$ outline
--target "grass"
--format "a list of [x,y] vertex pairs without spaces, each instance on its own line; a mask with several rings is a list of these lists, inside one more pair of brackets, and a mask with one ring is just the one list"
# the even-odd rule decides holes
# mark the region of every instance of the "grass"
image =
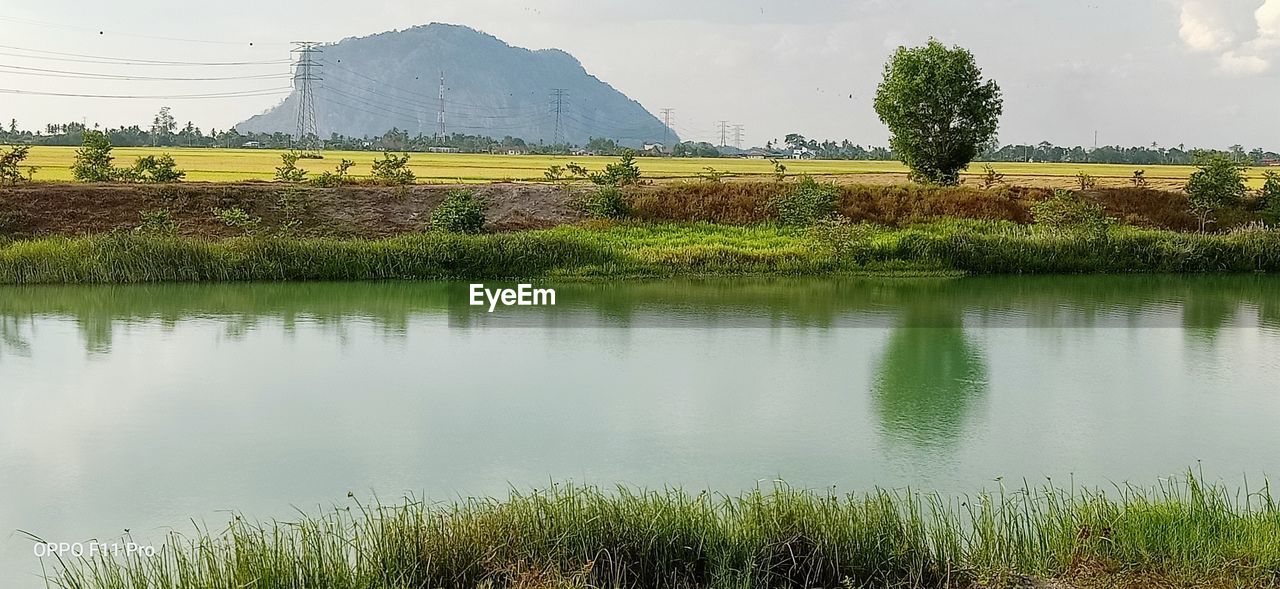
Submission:
[[792,489],[782,484],[732,497],[678,490],[648,491],[556,485],[542,492],[514,493],[506,500],[474,499],[444,505],[411,499],[396,506],[350,504],[321,515],[259,525],[236,515],[224,532],[201,531],[189,538],[174,533],[153,558],[99,557],[56,565],[50,582],[66,589],[288,588],[365,589],[511,587],[779,588],[784,587],[1026,587],[1028,579],[1065,580],[1082,587],[1280,587],[1280,508],[1267,487],[1237,491],[1188,475],[1149,488],[1121,487],[1108,491],[1030,485],[954,498],[906,490],[840,495]]
[[[421,182],[441,182],[544,181],[544,172],[550,165],[561,165],[573,161],[594,169],[601,169],[618,158],[604,157],[517,156],[478,154],[441,154],[413,153],[409,165]],[[187,181],[218,182],[273,179],[282,152],[274,150],[179,148],[116,148],[113,153],[119,162],[131,162],[139,156],[169,153],[187,174]],[[769,161],[736,159],[639,158],[639,164],[646,178],[655,179],[693,179],[709,166],[734,176],[762,179],[773,176],[773,166]],[[1125,185],[1139,166],[1104,164],[995,163],[994,169],[1011,177],[1035,178],[1040,177],[1061,178],[1063,187],[1072,185],[1076,174],[1082,171],[1101,179]],[[906,170],[899,162],[867,161],[806,161],[787,161],[789,173],[795,175],[844,176],[855,177],[873,174],[901,176],[905,182]],[[70,169],[76,147],[36,146],[23,166],[36,166],[35,181],[67,181],[71,179]],[[336,152],[326,152],[324,160],[302,160],[298,165],[314,174],[333,169],[341,158],[356,161],[353,176],[366,176],[370,173],[372,161],[381,155],[373,152]],[[1195,168],[1188,166],[1146,166],[1148,180],[1185,180]],[[1260,187],[1261,170],[1254,170],[1250,175]],[[970,169],[973,177],[980,175],[981,166]]]
[[380,240],[301,239],[278,237],[251,237],[217,240],[126,233],[0,242],[0,284],[107,283],[275,280],[349,280],[679,276],[771,274],[784,275],[816,275],[893,270],[1013,274],[1150,272],[1177,273],[1280,271],[1280,231],[1259,229],[1222,234],[1189,234],[1121,227],[1099,236],[1048,233],[1012,223],[953,220],[898,229],[863,226],[839,227],[832,233],[772,226],[671,225],[607,223],[514,233],[471,236],[438,233],[416,234]]

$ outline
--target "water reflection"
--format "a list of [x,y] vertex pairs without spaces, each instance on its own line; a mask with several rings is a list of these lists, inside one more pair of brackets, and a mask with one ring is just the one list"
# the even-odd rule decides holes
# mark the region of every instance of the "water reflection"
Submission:
[[892,440],[905,441],[918,446],[950,445],[965,431],[965,421],[974,403],[986,394],[988,372],[984,351],[970,339],[962,324],[964,318],[947,307],[912,306],[905,309],[901,326],[893,331],[879,364],[873,390],[875,404],[883,432]]

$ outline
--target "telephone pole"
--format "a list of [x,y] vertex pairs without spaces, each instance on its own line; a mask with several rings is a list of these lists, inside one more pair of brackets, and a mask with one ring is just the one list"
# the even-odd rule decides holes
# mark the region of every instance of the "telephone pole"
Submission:
[[660,111],[662,115],[665,128],[664,142],[668,148],[672,148],[671,142],[672,128],[672,117],[674,113],[674,108],[665,108]]
[[728,121],[723,120],[718,122],[719,129],[720,133],[720,147],[727,147]]
[[315,109],[315,98],[312,83],[323,81],[320,72],[321,65],[316,58],[322,52],[319,42],[293,42],[295,48],[290,52],[297,56],[294,65],[294,86],[298,94],[296,128],[297,139],[294,147],[297,152],[317,152],[323,146],[320,141]]
[[552,90],[552,99],[554,100],[555,116],[555,121],[554,144],[559,145],[565,143],[562,124],[565,100],[568,96],[568,89],[558,88]]
[[734,135],[734,140],[735,148],[741,150],[743,143],[743,137],[744,125],[738,124],[733,125]]

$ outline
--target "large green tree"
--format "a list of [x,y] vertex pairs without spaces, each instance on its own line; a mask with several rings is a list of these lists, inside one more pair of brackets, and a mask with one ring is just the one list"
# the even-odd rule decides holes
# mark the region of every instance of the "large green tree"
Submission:
[[876,112],[891,131],[891,146],[902,162],[911,169],[913,180],[941,184],[958,184],[960,174],[987,144],[995,140],[1003,107],[1001,91],[996,82],[984,79],[971,52],[959,47],[949,48],[932,39],[926,46],[913,48],[899,47],[885,67],[883,80],[878,89],[875,104]]

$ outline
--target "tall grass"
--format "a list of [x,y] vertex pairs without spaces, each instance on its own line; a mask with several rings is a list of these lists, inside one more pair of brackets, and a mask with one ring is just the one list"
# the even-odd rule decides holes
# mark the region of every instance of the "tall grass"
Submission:
[[810,275],[884,270],[955,271],[974,273],[1027,273],[1158,272],[1172,273],[1280,271],[1280,231],[1259,229],[1212,235],[1118,228],[1100,236],[1046,233],[1015,224],[954,220],[900,229],[852,226],[850,236],[836,244],[808,229],[759,226],[612,224],[479,236],[433,233],[376,240],[307,239],[250,237],[221,240],[128,234],[0,242],[0,284],[173,282],[178,281],[464,279],[491,278],[588,277],[773,274]]
[[648,491],[557,485],[544,491],[441,505],[414,500],[396,506],[351,504],[324,515],[258,525],[237,516],[223,533],[198,532],[193,538],[173,534],[157,555],[150,558],[99,557],[56,565],[50,582],[66,589],[288,588],[369,589],[423,587],[761,587],[1011,587],[1028,579],[1106,579],[1101,586],[1124,587],[1127,579],[1161,580],[1159,586],[1280,587],[1280,511],[1268,488],[1237,493],[1190,475],[1146,489],[1123,487],[1110,492],[1033,486],[956,498],[907,491],[838,495],[791,489],[785,485],[732,498],[678,490]]

